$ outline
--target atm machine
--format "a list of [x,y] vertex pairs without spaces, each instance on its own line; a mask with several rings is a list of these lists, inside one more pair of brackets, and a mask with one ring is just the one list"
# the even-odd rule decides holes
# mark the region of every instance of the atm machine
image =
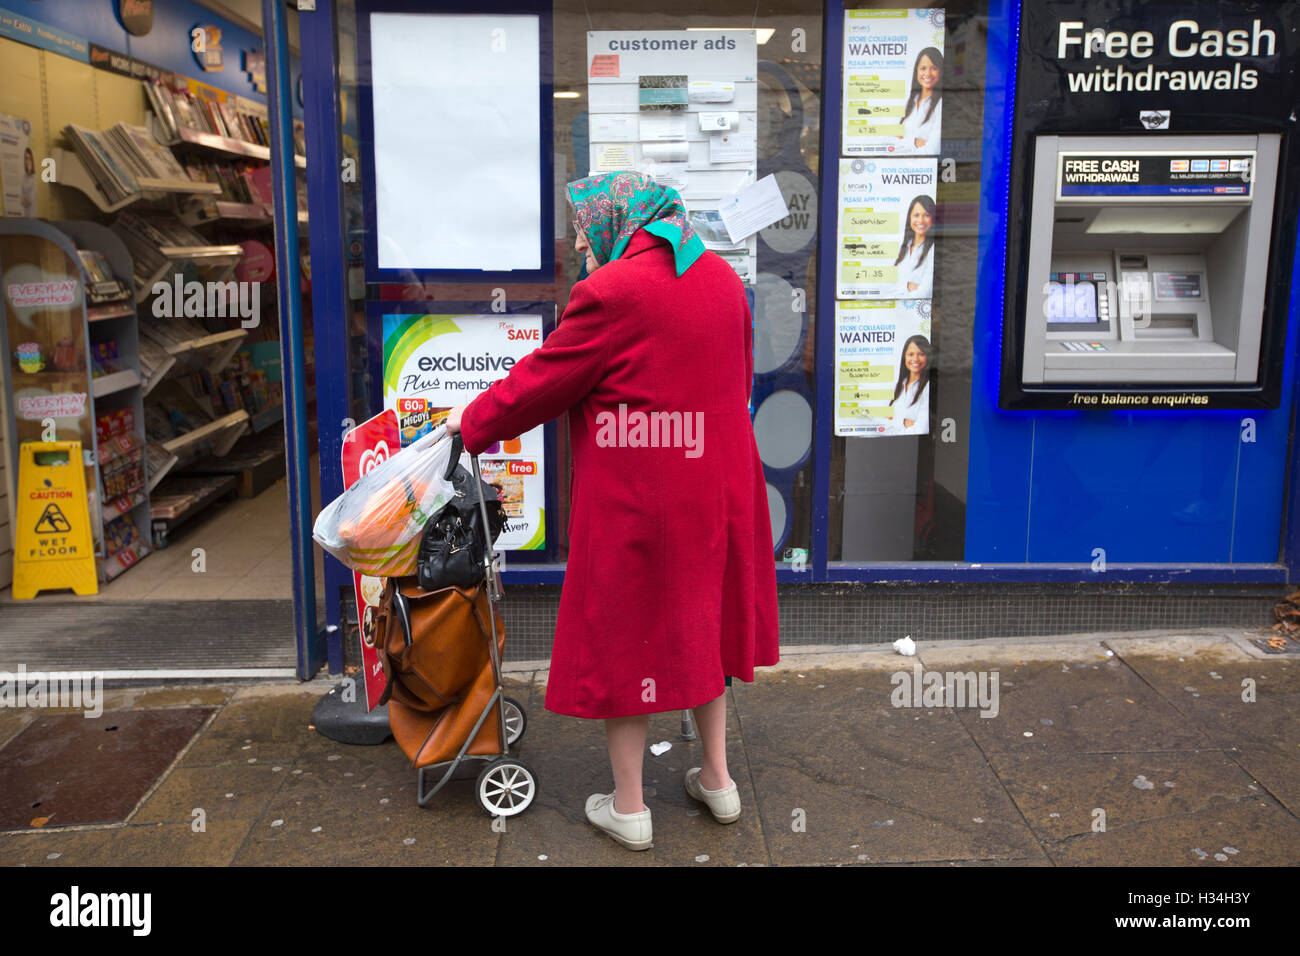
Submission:
[[1021,378],[1024,386],[1241,386],[1258,380],[1270,242],[1279,160],[1279,134],[1148,136],[1039,135],[1034,142]]
[[1194,410],[1279,408],[1283,396],[1300,205],[1300,98],[1300,2],[1274,3],[1263,0],[1184,0],[1178,4],[1140,0],[1022,0],[1014,6],[1013,104],[1003,117],[1005,151],[994,154],[1006,193],[985,195],[996,207],[1006,201],[992,242],[1005,245],[1004,267],[989,269],[983,302],[1000,336],[996,403],[1005,411],[1171,408]]

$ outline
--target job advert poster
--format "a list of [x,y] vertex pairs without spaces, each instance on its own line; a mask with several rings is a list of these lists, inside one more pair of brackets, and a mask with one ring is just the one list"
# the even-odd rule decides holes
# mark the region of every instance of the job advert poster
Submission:
[[942,102],[945,11],[941,9],[846,10],[844,28],[842,153],[846,155],[940,155]]
[[834,433],[838,436],[870,437],[923,434],[929,432],[929,371],[932,354],[930,300],[836,302],[834,387],[835,391]]
[[[543,322],[541,315],[467,315],[389,314],[383,317],[384,362],[383,373],[385,408],[396,412],[402,448],[441,425],[451,408],[467,404],[497,380],[506,376],[516,362],[541,345]],[[544,444],[543,425],[523,435],[491,446],[478,458],[484,480],[496,487],[508,520],[495,546],[499,550],[539,550],[545,547]]]
[[937,253],[936,230],[936,188],[938,163],[936,158],[872,158],[840,161],[837,249],[837,299],[930,299],[933,288],[934,266]]

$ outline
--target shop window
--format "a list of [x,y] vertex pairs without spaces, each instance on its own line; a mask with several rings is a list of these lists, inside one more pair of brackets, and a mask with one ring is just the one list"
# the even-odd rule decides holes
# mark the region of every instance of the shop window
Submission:
[[[850,3],[845,28],[844,76],[832,79],[843,89],[840,197],[835,286],[839,307],[824,309],[826,321],[836,320],[836,354],[820,357],[823,373],[833,377],[835,426],[830,458],[830,560],[834,562],[963,561],[979,219],[979,196],[988,4],[979,0],[947,0],[902,11],[882,4]],[[854,214],[853,188],[873,189],[872,213]]]
[[[753,406],[756,435],[767,481],[776,560],[789,560],[810,549],[816,382],[814,347],[819,306],[816,293],[822,56],[822,4],[805,0],[756,3],[727,0],[706,5],[678,0],[634,8],[623,0],[560,0],[554,7],[555,77],[555,146],[558,184],[590,175],[593,156],[607,168],[616,168],[605,147],[624,142],[633,147],[628,159],[642,164],[649,155],[643,130],[635,141],[617,129],[619,111],[587,73],[592,45],[610,31],[622,31],[633,41],[653,31],[670,31],[695,40],[694,55],[643,56],[634,63],[639,75],[652,68],[659,76],[685,75],[687,80],[712,80],[737,87],[718,93],[717,111],[739,114],[739,139],[753,135],[754,152],[714,153],[699,129],[689,130],[684,180],[675,180],[689,210],[700,217],[701,236],[717,241],[731,237],[709,232],[718,200],[748,182],[774,175],[790,214],[741,244],[711,243],[747,280],[755,323],[755,372]],[[731,58],[712,71],[704,48],[730,31],[754,31],[754,59],[747,65]],[[567,226],[561,257],[565,264],[563,298],[579,276],[579,264],[572,252],[572,225],[557,213],[557,222]],[[614,60],[604,60],[592,69],[613,68]]]

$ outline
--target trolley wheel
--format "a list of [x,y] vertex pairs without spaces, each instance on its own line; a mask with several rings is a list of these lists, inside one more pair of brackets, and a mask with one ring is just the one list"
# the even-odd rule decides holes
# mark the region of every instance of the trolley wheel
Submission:
[[537,793],[537,777],[523,762],[513,758],[503,757],[492,761],[479,774],[476,785],[476,792],[480,803],[488,814],[494,816],[513,816],[521,813],[533,803]]
[[524,735],[527,725],[525,713],[522,706],[515,699],[508,697],[503,697],[503,703],[506,739],[507,746],[512,746]]

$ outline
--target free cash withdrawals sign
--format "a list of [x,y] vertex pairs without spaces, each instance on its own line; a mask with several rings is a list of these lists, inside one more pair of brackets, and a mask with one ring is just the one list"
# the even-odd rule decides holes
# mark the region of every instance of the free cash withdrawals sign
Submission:
[[[403,448],[442,423],[451,408],[469,403],[495,381],[506,376],[517,361],[542,344],[542,317],[538,315],[464,315],[392,314],[384,315],[384,404],[396,414]],[[508,518],[495,546],[497,550],[540,550],[545,547],[544,442],[542,425],[525,434],[490,446],[479,458],[483,479],[496,487]]]
[[1190,151],[1134,152],[1072,151],[1059,154],[1058,181],[1058,199],[1141,196],[1153,199],[1176,199],[1181,197],[1232,199],[1241,200],[1251,196],[1255,155],[1253,151],[1216,152]]

